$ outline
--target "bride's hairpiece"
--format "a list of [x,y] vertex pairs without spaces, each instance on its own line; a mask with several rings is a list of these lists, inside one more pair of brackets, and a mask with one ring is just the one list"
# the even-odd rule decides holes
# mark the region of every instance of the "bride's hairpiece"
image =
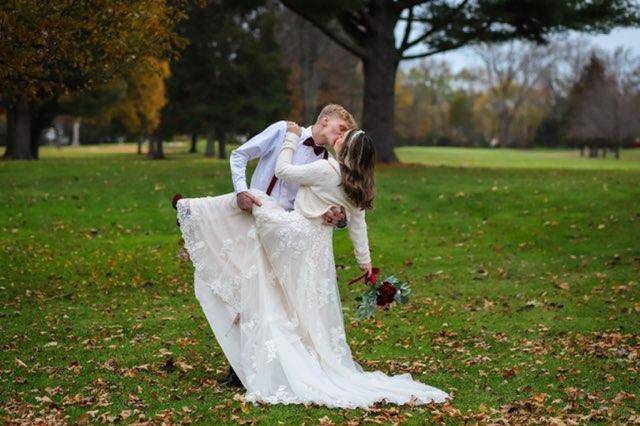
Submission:
[[351,141],[355,139],[358,136],[365,133],[364,130],[360,129],[356,131],[350,136],[349,141]]

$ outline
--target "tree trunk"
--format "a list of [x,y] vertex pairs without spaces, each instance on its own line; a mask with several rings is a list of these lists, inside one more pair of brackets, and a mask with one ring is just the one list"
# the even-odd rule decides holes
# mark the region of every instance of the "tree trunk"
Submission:
[[226,159],[226,135],[222,134],[224,135],[220,135],[218,142],[218,148],[219,146],[218,153],[218,158],[221,159]]
[[80,145],[80,120],[82,120],[78,117],[74,117],[73,123],[72,138],[72,146],[77,147],[81,146]]
[[204,156],[207,157],[214,157],[215,155],[214,142],[215,144],[215,134],[212,132],[208,134],[206,144],[205,152]]
[[16,112],[12,105],[7,105],[6,112],[7,125],[6,140],[6,147],[2,158],[11,158],[15,150],[15,114]]
[[39,151],[41,136],[44,129],[48,123],[45,116],[43,111],[39,110],[34,107],[32,110],[32,115],[30,135],[30,151],[32,159],[39,159]]
[[152,135],[149,139],[149,145],[148,158],[153,159],[164,159],[165,157],[163,150],[163,138],[157,135]]
[[305,125],[315,122],[317,111],[317,101],[320,82],[320,77],[316,71],[314,66],[320,52],[318,50],[318,43],[325,40],[315,39],[309,35],[306,36],[312,39],[307,47],[310,48],[305,52],[300,53],[304,55],[303,66],[306,78],[303,79],[302,89],[304,102],[303,120]]
[[32,117],[29,103],[26,97],[22,96],[13,107],[16,109],[12,113],[15,120],[12,131],[13,141],[8,142],[7,151],[5,154],[5,159],[33,159],[30,148],[31,136],[31,125]]
[[31,156],[34,160],[39,158],[39,150],[42,133],[52,122],[58,112],[58,108],[57,99],[31,104],[31,117],[30,146]]
[[163,145],[164,139],[165,138],[159,137],[156,142],[156,153],[155,158],[158,159],[164,159],[165,157],[163,149]]
[[511,137],[510,133],[511,127],[511,113],[507,110],[502,110],[499,115],[499,135],[501,146],[506,147],[511,146]]
[[142,148],[143,138],[140,134],[137,139],[137,155],[141,155],[142,153]]
[[191,146],[189,152],[190,153],[197,153],[197,133],[193,132],[191,136]]
[[392,41],[390,45],[382,41],[373,46],[367,60],[363,60],[364,82],[363,107],[363,117],[362,122],[363,128],[373,139],[376,149],[379,162],[386,163],[398,162],[398,160],[394,152],[395,138],[394,120],[395,102],[395,81],[398,64],[397,54],[393,42],[393,31],[391,31]]

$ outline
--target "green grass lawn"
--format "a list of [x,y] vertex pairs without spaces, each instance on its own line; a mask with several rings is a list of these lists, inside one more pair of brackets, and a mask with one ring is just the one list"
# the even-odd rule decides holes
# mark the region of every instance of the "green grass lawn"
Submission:
[[395,150],[401,161],[408,163],[415,163],[436,166],[487,168],[558,169],[583,170],[631,170],[640,171],[640,149],[621,150],[620,159],[615,159],[611,153],[607,153],[607,158],[590,159],[580,156],[580,150],[537,149],[533,150],[476,148],[472,149],[464,149],[452,147],[402,147]]
[[375,320],[354,322],[355,297],[363,287],[343,285],[358,274],[346,232],[336,232],[334,241],[349,343],[362,367],[396,374],[410,372],[415,378],[454,394],[452,405],[433,407],[383,407],[356,411],[297,406],[255,406],[241,402],[240,394],[217,384],[227,366],[192,291],[192,266],[177,256],[179,235],[169,200],[176,191],[191,197],[226,193],[232,189],[227,162],[182,153],[183,145],[168,146],[168,160],[151,162],[134,154],[135,145],[57,150],[45,147],[38,162],[0,162],[0,342],[0,423],[45,419],[47,423],[150,422],[295,424],[393,422],[409,424],[479,422],[502,419],[517,423],[564,421],[622,423],[639,420],[640,318],[640,163],[637,153],[624,152],[622,161],[581,159],[573,152],[535,152],[402,148],[397,153],[406,162],[428,164],[383,166],[377,171],[378,195],[375,210],[367,215],[374,265],[411,283],[414,297],[409,304],[378,314]]

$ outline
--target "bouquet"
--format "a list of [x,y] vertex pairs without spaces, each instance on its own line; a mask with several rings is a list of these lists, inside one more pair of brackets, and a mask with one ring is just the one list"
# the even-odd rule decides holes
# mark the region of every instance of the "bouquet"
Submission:
[[382,283],[378,283],[379,268],[372,268],[372,274],[368,277],[364,274],[347,283],[350,285],[362,279],[368,286],[361,296],[356,297],[357,302],[356,311],[356,319],[370,318],[374,316],[376,309],[387,309],[391,306],[393,302],[404,304],[408,302],[411,291],[410,286],[405,283],[400,281],[393,275],[386,278]]

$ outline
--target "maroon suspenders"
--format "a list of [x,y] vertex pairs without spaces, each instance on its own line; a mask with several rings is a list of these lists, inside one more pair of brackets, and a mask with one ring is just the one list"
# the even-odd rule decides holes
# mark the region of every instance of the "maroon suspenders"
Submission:
[[[267,195],[271,195],[273,189],[277,181],[277,177],[274,175],[271,180],[266,192]],[[328,158],[328,152],[325,148],[323,154],[323,159],[327,160]]]

